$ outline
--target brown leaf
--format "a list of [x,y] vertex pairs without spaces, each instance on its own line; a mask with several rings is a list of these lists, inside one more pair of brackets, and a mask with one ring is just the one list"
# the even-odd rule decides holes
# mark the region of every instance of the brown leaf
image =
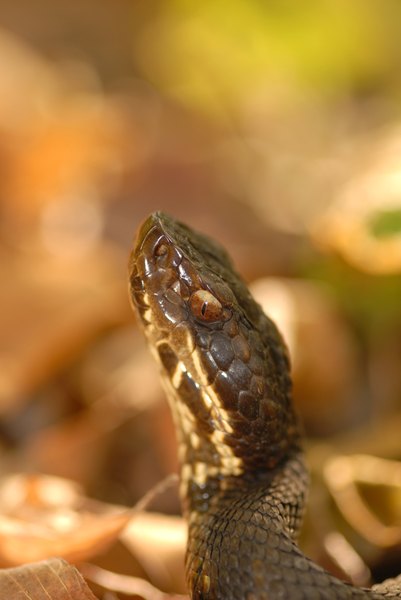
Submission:
[[29,564],[16,568],[0,570],[0,600],[19,600],[23,598],[27,600],[95,600],[95,597],[86,584],[78,570],[60,558],[53,558],[42,562]]
[[[111,251],[98,249],[95,256],[81,257],[78,268],[77,263],[61,266],[59,261],[53,257],[39,255],[35,257],[35,268],[29,270],[23,256],[10,254],[0,247],[0,276],[2,281],[9,281],[8,285],[2,288],[2,310],[0,314],[0,326],[2,333],[0,341],[0,415],[13,413],[37,390],[50,381],[52,377],[78,356],[96,336],[107,327],[124,322],[128,314],[124,275],[119,272],[120,258]],[[29,297],[29,311],[25,299]]]
[[56,555],[72,561],[86,560],[102,551],[110,544],[115,541],[132,516],[132,512],[86,499],[81,493],[78,486],[67,480],[46,476],[25,476],[21,475],[2,480],[0,499],[0,564],[8,566],[31,562]]
[[[329,490],[342,516],[352,528],[373,545],[381,548],[398,547],[401,542],[400,512],[397,508],[401,497],[401,462],[362,454],[355,454],[350,456],[337,455],[326,462],[324,469],[324,477]],[[363,485],[368,485],[371,491],[380,489],[379,501],[376,496],[374,502],[363,494]]]
[[153,583],[161,589],[173,589],[183,592],[186,588],[184,570],[184,562],[187,532],[187,527],[183,518],[155,513],[139,512],[130,522],[119,537],[128,549],[129,548],[140,563]]

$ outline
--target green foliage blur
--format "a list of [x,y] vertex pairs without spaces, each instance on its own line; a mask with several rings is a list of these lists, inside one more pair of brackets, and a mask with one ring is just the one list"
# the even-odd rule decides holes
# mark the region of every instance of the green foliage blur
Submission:
[[208,0],[198,3],[181,0],[174,0],[163,3],[157,17],[150,20],[148,26],[136,42],[137,58],[151,79],[175,97],[190,105],[218,113],[227,106],[237,107],[263,86],[287,83],[295,87],[330,95],[346,91],[360,94],[385,87],[389,94],[399,96],[401,81],[401,4],[395,0],[382,1],[378,0],[305,0],[301,2],[294,0],[239,0],[234,3],[224,0]]

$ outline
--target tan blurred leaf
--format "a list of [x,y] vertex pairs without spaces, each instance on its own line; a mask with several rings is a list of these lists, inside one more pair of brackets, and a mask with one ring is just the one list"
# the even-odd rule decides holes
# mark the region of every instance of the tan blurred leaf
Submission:
[[4,479],[0,486],[0,560],[1,564],[7,566],[31,562],[56,555],[72,561],[85,560],[101,552],[110,544],[115,541],[132,516],[132,512],[89,500],[82,495],[78,486],[70,481],[48,476],[29,476],[19,475]]
[[178,590],[183,592],[186,588],[184,573],[184,562],[187,532],[187,526],[183,518],[155,513],[139,512],[130,522],[121,535],[121,540],[132,552],[145,570],[152,582],[160,588]]
[[88,579],[101,586],[112,591],[116,591],[130,595],[135,594],[147,600],[188,600],[188,595],[172,594],[165,593],[155,587],[147,581],[140,578],[117,574],[93,565],[82,565],[82,569],[85,575]]
[[366,273],[380,275],[399,273],[401,269],[401,204],[400,200],[401,180],[400,160],[401,154],[401,126],[396,124],[379,137],[375,138],[359,151],[363,159],[353,175],[338,192],[333,203],[323,215],[317,218],[312,230],[313,236],[318,245],[324,249],[340,254],[349,264]]
[[94,600],[95,598],[77,569],[59,558],[53,558],[48,560],[15,568],[0,571],[0,600],[18,600],[23,597],[29,600],[72,600]]
[[[2,310],[0,316],[0,326],[2,333],[0,344],[0,415],[16,410],[21,403],[77,355],[105,328],[124,321],[128,314],[129,307],[126,300],[125,279],[119,272],[120,257],[112,252],[98,250],[95,256],[83,258],[77,263],[73,261],[61,264],[57,259],[36,255],[34,262],[35,268],[22,256],[12,256],[5,251],[0,251],[0,273],[2,280],[9,282],[2,290]],[[29,297],[29,311],[26,301]]]

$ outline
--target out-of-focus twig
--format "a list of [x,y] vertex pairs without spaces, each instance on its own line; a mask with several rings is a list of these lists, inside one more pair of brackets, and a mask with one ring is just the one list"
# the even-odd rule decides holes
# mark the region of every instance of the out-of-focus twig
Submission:
[[133,512],[138,512],[146,510],[154,498],[164,493],[168,489],[174,485],[176,485],[178,481],[178,475],[173,473],[164,478],[162,481],[158,483],[153,487],[137,502],[133,508]]

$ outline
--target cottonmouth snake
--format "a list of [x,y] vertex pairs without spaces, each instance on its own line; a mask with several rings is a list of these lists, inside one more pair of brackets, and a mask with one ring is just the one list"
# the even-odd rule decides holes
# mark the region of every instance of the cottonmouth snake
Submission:
[[186,562],[187,584],[193,599],[250,600],[275,599],[324,599],[401,597],[401,579],[397,578],[368,590],[354,587],[335,578],[304,555],[296,544],[308,483],[308,475],[302,455],[300,427],[292,404],[288,354],[276,326],[262,311],[233,267],[227,254],[218,244],[162,213],[154,213],[144,223],[139,231],[129,264],[131,297],[152,351],[158,361],[176,425],[181,469],[180,492],[189,529]]

